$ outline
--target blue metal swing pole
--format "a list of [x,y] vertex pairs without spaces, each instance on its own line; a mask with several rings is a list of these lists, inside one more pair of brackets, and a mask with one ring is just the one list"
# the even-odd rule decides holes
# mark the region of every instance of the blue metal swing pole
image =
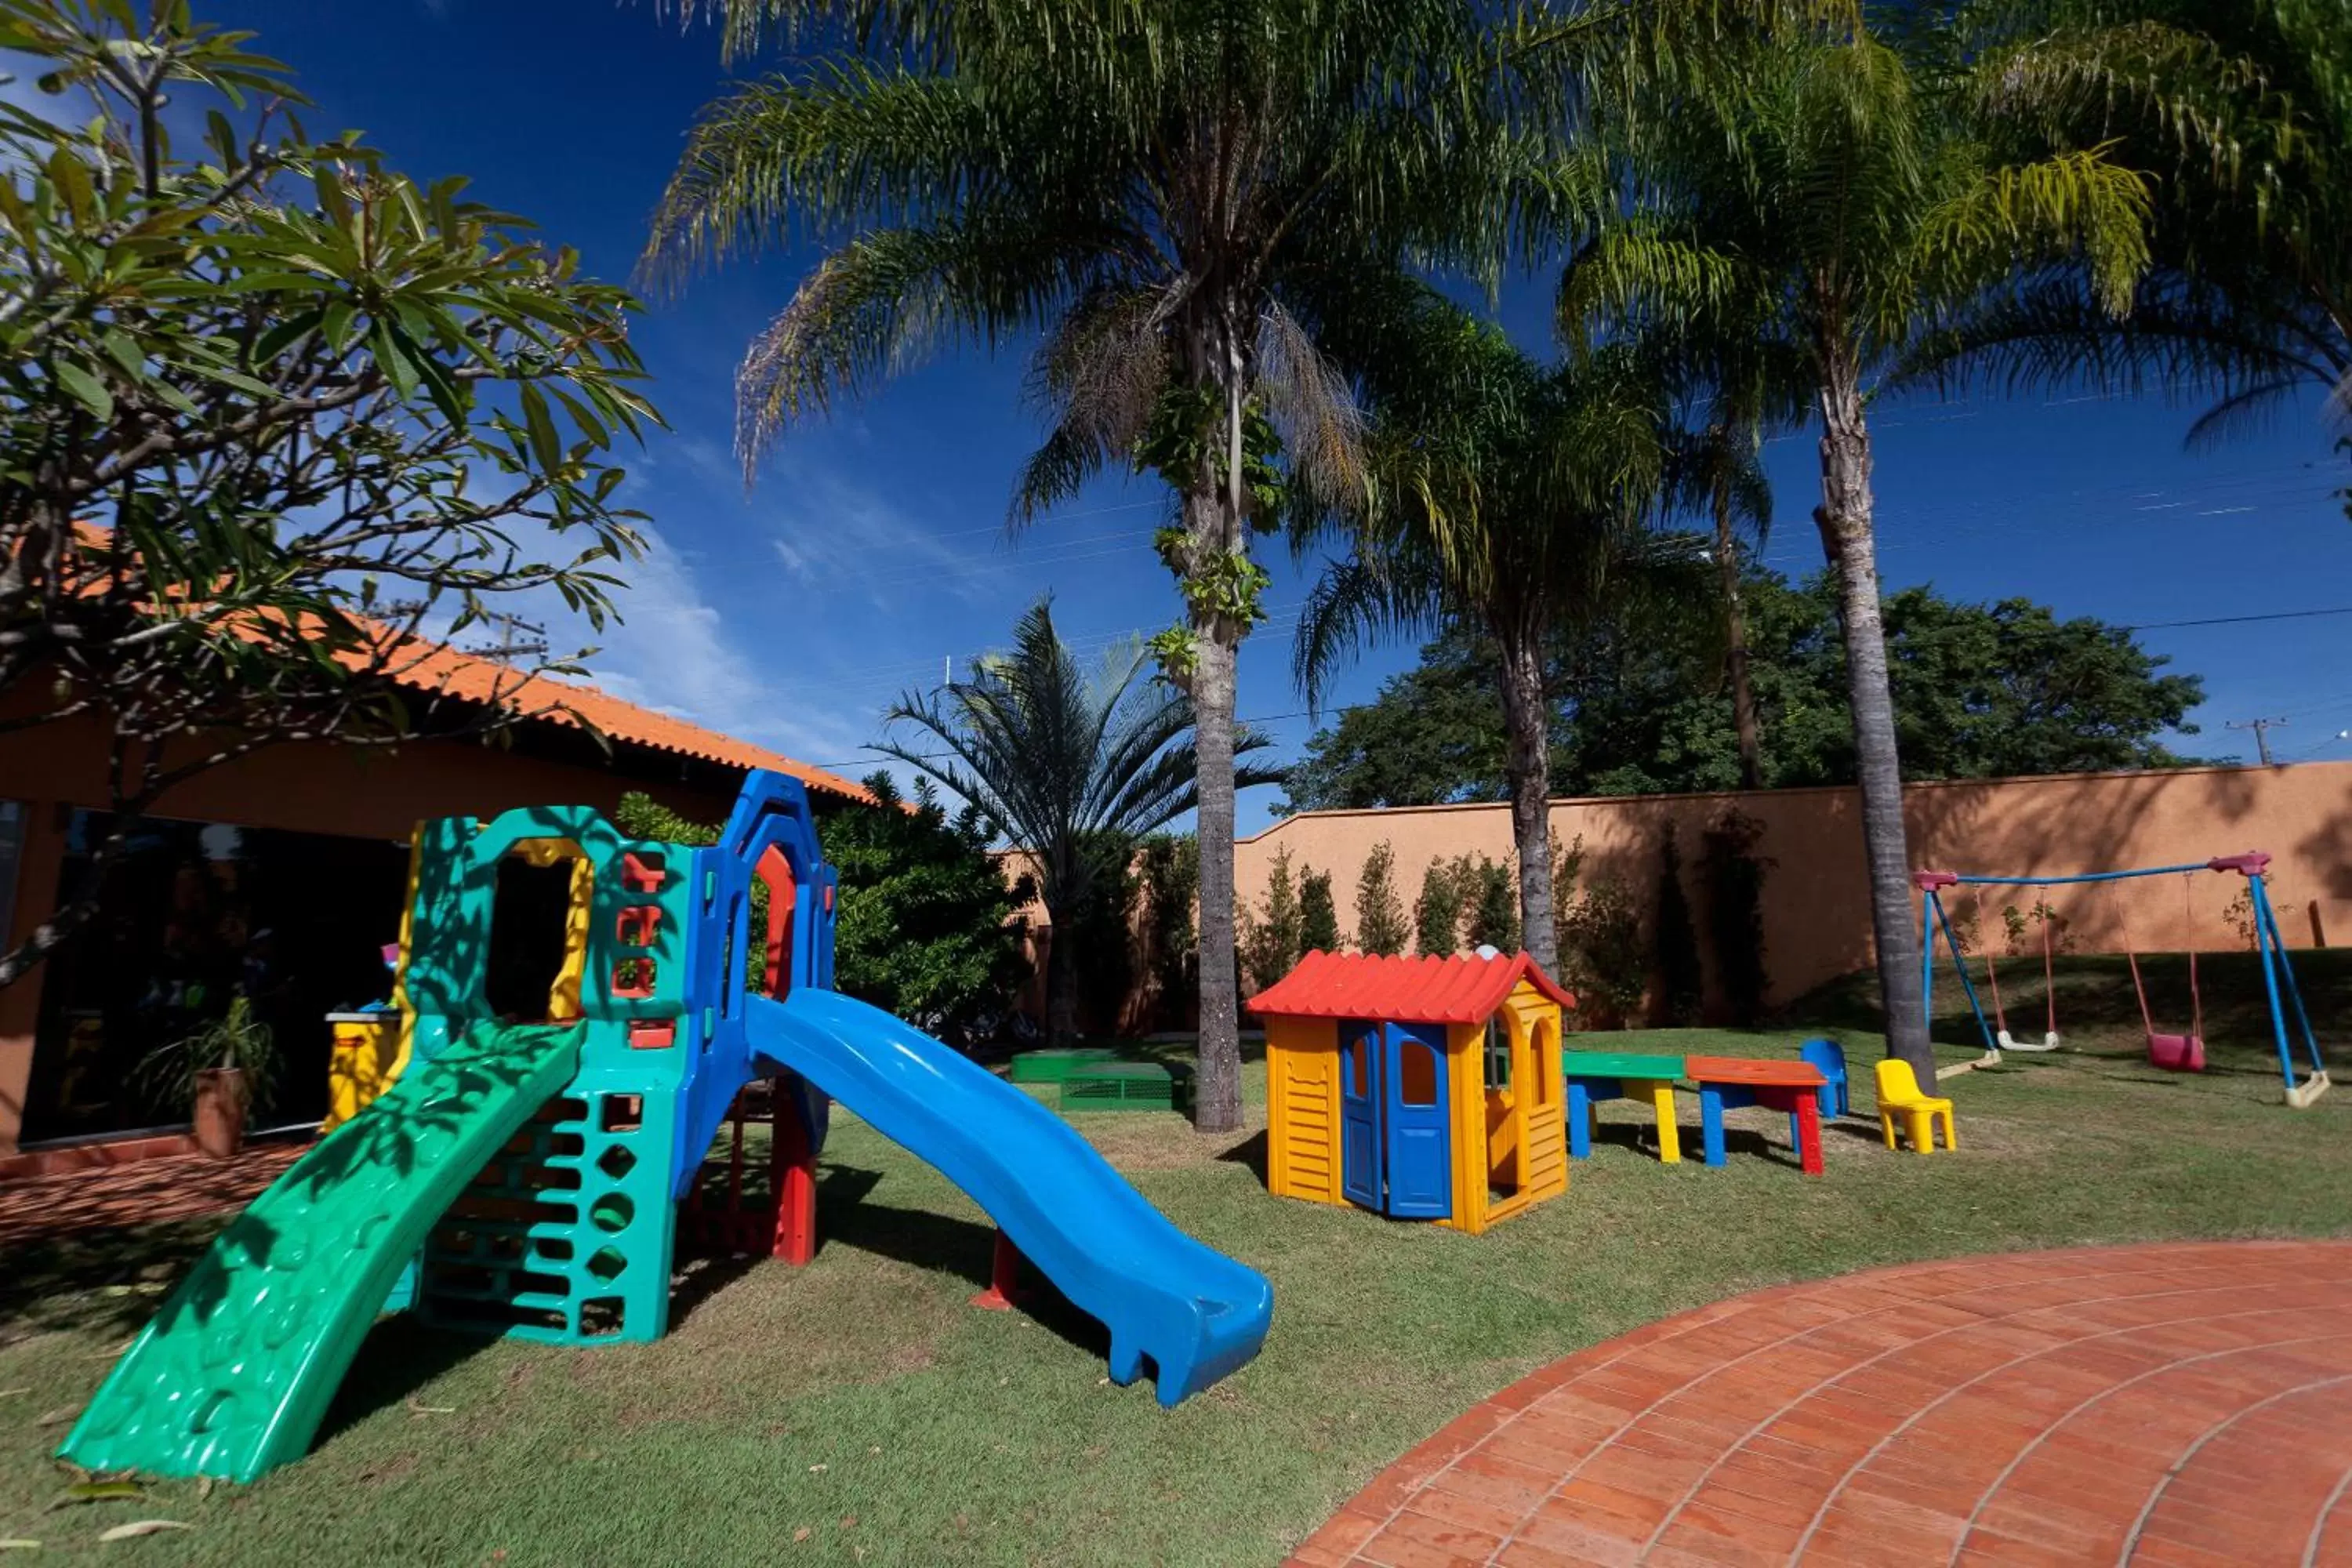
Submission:
[[[2249,878],[2259,933],[2266,933],[2269,941],[2264,970],[2268,976],[2270,963],[2274,961],[2314,1072],[2323,1072],[2325,1068],[2275,915],[2261,878]],[[2283,1066],[2286,1068],[2289,1089],[2295,1088],[2292,1068],[2292,1038],[2278,1014],[2274,986],[2273,1007]]]
[[2283,1012],[2273,945],[2278,938],[2270,920],[2267,898],[2260,876],[2251,875],[2247,877],[2260,960],[2280,1063],[2286,1090],[2291,1096],[2296,1086],[2292,1049]]
[[1943,908],[1939,896],[1934,889],[1929,889],[1926,896],[1940,926],[1962,985],[1979,1026],[1988,1055],[1998,1055],[1998,1047],[1992,1030],[1986,1018],[1967,968],[1965,958],[1958,944],[1948,914]]

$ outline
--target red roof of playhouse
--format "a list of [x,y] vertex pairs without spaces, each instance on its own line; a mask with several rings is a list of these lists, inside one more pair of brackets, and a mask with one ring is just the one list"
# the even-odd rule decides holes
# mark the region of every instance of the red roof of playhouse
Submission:
[[1575,997],[1547,976],[1526,952],[1486,958],[1475,955],[1395,957],[1309,952],[1286,976],[1246,1003],[1251,1011],[1264,1015],[1439,1024],[1476,1024],[1485,1022],[1524,979],[1560,1006],[1575,1006]]

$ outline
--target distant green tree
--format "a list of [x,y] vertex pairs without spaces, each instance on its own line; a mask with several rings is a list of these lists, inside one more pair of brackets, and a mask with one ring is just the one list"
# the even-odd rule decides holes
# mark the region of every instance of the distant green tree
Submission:
[[1198,954],[1195,908],[1198,888],[1198,842],[1190,834],[1149,835],[1142,842],[1136,860],[1143,903],[1142,935],[1144,955],[1157,1012],[1166,1027],[1182,1027],[1184,1000],[1192,991],[1192,969]]
[[841,990],[904,1017],[937,1013],[952,1019],[1003,1004],[1019,990],[1027,968],[1016,917],[1034,891],[1026,877],[1009,885],[1000,862],[991,854],[987,823],[970,804],[950,817],[929,780],[917,780],[912,813],[898,808],[900,796],[892,776],[878,771],[865,780],[882,808],[834,810],[818,824],[822,849],[839,877],[835,935],[835,984]]
[[[888,721],[920,731],[916,743],[886,742],[876,747],[977,806],[992,835],[1027,856],[1037,878],[1038,897],[1056,931],[1070,931],[1105,881],[1107,866],[1125,868],[1139,839],[1193,808],[1197,802],[1192,704],[1180,693],[1145,677],[1146,655],[1139,646],[1113,649],[1090,671],[1057,637],[1047,599],[1039,601],[1016,623],[1011,650],[977,659],[971,678],[924,695],[907,694],[889,710]],[[1079,1000],[1076,942],[1057,940],[1048,952],[1048,1032],[1058,1040],[1076,1037]],[[1239,786],[1276,781],[1279,775],[1244,762],[1233,771]],[[1237,756],[1264,747],[1264,738],[1243,729],[1234,740]]]
[[1518,889],[1510,865],[1480,856],[1463,881],[1467,942],[1472,948],[1487,946],[1506,953],[1517,953],[1521,945]]
[[1454,866],[1441,858],[1433,858],[1424,874],[1415,912],[1416,950],[1423,956],[1450,956],[1457,951],[1463,902],[1460,885]]
[[1356,945],[1368,956],[1394,956],[1402,953],[1411,934],[1395,881],[1393,847],[1384,839],[1369,852],[1360,872],[1356,905],[1357,921]]
[[1328,953],[1339,952],[1342,945],[1330,873],[1307,868],[1302,877],[1300,897],[1302,948]]
[[[2195,760],[2174,752],[2159,736],[2198,732],[2187,715],[2204,697],[2200,677],[2166,673],[2167,658],[2143,649],[2128,631],[2084,616],[2065,620],[2023,598],[1972,605],[1917,586],[1894,594],[1882,604],[1905,777],[1914,781],[2179,766]],[[1724,680],[1698,676],[1714,627],[1687,622],[1690,642],[1677,647],[1671,631],[1591,638],[1555,652],[1552,780],[1564,795],[1738,789],[1741,773],[1734,702]],[[1301,810],[1501,799],[1501,703],[1476,689],[1485,678],[1476,655],[1460,637],[1441,637],[1423,649],[1423,663],[1312,737],[1289,778],[1289,805]],[[1750,570],[1742,592],[1765,782],[1771,788],[1853,783],[1855,761],[1834,592],[1822,577],[1800,585],[1768,571]],[[1451,709],[1430,699],[1449,690],[1461,695]]]
[[1304,918],[1288,849],[1276,851],[1269,870],[1266,889],[1258,910],[1239,910],[1239,948],[1245,974],[1255,991],[1268,989],[1290,972],[1304,951]]

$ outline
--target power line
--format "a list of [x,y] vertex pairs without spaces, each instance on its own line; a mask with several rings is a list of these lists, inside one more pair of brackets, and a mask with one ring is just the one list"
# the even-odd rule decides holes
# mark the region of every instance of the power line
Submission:
[[2352,613],[2352,605],[2252,614],[2231,616],[2209,617],[2127,625],[2115,628],[2126,631],[2137,631],[2259,623],[2347,615]]

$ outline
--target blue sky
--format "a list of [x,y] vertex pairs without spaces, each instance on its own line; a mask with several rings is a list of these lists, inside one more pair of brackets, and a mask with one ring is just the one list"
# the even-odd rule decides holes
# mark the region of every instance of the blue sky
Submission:
[[[671,427],[630,459],[633,503],[652,514],[657,540],[594,667],[613,690],[813,761],[855,772],[891,697],[1002,639],[1027,602],[1051,589],[1064,636],[1087,650],[1168,624],[1178,601],[1149,543],[1164,501],[1154,485],[1110,479],[1013,545],[1001,530],[1009,484],[1039,430],[1019,398],[1024,344],[933,362],[787,439],[747,496],[730,453],[732,366],[742,345],[782,303],[813,257],[795,253],[698,279],[678,300],[651,304],[635,334]],[[2161,402],[2085,397],[1889,404],[1875,413],[1883,573],[1890,587],[1927,581],[1966,599],[2031,595],[2066,614],[2146,624],[2352,605],[2352,526],[2330,494],[2348,471],[2307,407],[2252,439],[2184,453],[2189,411]],[[725,84],[709,30],[680,31],[673,5],[591,0],[209,0],[200,16],[260,33],[257,47],[294,65],[320,131],[355,126],[413,175],[468,174],[476,196],[530,216],[604,278],[626,279],[649,213],[698,109]],[[2352,616],[2147,631],[2145,643],[2208,680],[2195,752],[2252,755],[2251,741],[2221,721],[2285,714],[2280,755],[2352,758],[2352,664],[2343,655]],[[1274,560],[1273,619],[1243,650],[1240,709],[1245,718],[1299,713],[1287,677],[1290,624],[1314,571]],[[1809,517],[1818,481],[1810,431],[1769,448],[1779,517],[1765,558],[1791,574],[1812,571],[1821,558]],[[1536,277],[1506,292],[1505,324],[1529,347],[1545,347],[1547,280]],[[1339,688],[1339,701],[1360,699],[1412,657],[1402,647],[1372,656]],[[1293,755],[1313,724],[1286,716],[1266,726]],[[1243,831],[1264,825],[1274,790],[1243,797]]]

